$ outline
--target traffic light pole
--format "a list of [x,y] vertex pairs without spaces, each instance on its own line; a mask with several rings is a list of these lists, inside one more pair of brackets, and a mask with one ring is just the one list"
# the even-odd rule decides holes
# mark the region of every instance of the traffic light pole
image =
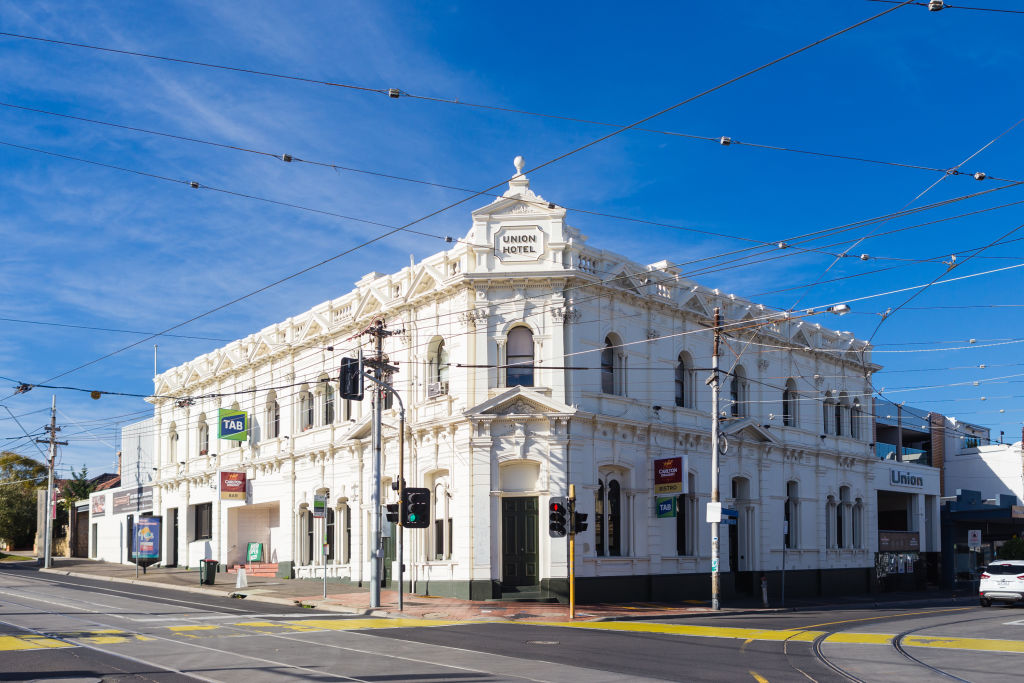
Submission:
[[576,533],[575,510],[576,497],[574,484],[569,484],[568,507],[570,525],[570,532],[568,536],[568,567],[569,589],[569,619],[575,619],[575,537]]

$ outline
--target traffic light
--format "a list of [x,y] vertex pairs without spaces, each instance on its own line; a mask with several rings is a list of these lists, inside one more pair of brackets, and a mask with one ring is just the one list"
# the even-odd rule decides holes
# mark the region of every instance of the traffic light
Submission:
[[399,514],[400,504],[398,503],[386,504],[386,517],[387,521],[391,523],[395,523],[399,522]]
[[549,500],[549,535],[555,538],[564,537],[567,533],[567,506],[564,497],[556,497]]
[[577,534],[586,531],[588,527],[587,521],[588,515],[587,513],[574,512],[573,515],[572,534]]
[[340,387],[339,394],[342,399],[362,401],[364,395],[363,382],[363,367],[361,353],[358,358],[342,357],[341,362],[339,380]]
[[412,488],[408,487],[403,489],[401,512],[401,522],[403,527],[410,528],[427,528],[430,523],[430,489],[424,488]]

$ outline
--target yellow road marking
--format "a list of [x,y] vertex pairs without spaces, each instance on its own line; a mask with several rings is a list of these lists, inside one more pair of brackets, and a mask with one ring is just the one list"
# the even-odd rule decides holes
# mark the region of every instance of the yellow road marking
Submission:
[[2,635],[0,638],[0,651],[30,650],[35,649],[60,648],[75,647],[75,645],[57,639],[34,635]]
[[750,628],[698,626],[679,624],[660,624],[633,622],[591,622],[573,623],[551,622],[529,622],[533,625],[541,625],[588,629],[621,631],[641,633],[660,633],[685,636],[728,638],[732,639],[777,641],[809,638],[813,639],[825,633],[820,631],[816,632],[792,630],[774,630]]
[[755,641],[752,640],[754,639],[746,639],[740,648],[740,651],[744,653],[746,646]]
[[750,670],[748,673],[754,678],[757,683],[769,683],[767,680],[756,672]]
[[800,627],[797,630],[816,628],[832,625],[894,618],[957,611],[972,609],[971,607],[959,607],[957,608],[950,608],[909,613],[902,613],[887,615],[850,619],[837,621],[827,622]]
[[212,625],[181,625],[177,626],[166,627],[170,630],[175,632],[198,631],[205,631],[217,629],[220,626]]
[[988,639],[930,636],[906,636],[902,642],[905,646],[942,648],[972,650],[1005,652],[1024,653],[1024,641],[999,639]]
[[320,628],[304,625],[303,622],[269,622],[265,621],[261,622],[240,622],[233,625],[244,627],[257,629],[264,633],[271,633],[275,630],[300,631],[308,631],[321,630]]
[[891,642],[894,636],[890,634],[862,633],[856,633],[844,632],[830,635],[824,641],[828,643],[857,644],[887,644]]
[[305,619],[298,621],[289,622],[297,625],[330,630],[352,630],[382,628],[423,627],[434,626],[443,626],[460,624],[465,622],[450,620],[439,620],[396,618],[367,618],[363,619]]

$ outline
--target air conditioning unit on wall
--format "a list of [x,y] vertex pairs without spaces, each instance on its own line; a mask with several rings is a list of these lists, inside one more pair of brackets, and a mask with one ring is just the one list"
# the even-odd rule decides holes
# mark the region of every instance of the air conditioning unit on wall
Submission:
[[448,393],[448,384],[445,382],[435,382],[427,384],[427,398],[435,398]]

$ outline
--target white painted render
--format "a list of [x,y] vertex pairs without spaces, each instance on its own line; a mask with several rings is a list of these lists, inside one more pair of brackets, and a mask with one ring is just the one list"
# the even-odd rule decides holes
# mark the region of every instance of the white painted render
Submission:
[[[788,569],[871,567],[876,543],[875,501],[878,490],[906,490],[889,482],[888,464],[874,458],[870,410],[871,351],[867,343],[820,325],[832,316],[786,317],[740,297],[699,286],[666,261],[644,266],[587,243],[586,237],[565,222],[566,211],[536,195],[520,174],[503,197],[471,213],[472,225],[455,246],[391,274],[369,273],[351,291],[156,376],[153,415],[156,509],[176,508],[182,514],[179,563],[193,567],[206,556],[231,564],[243,561],[247,541],[265,542],[272,561],[296,561],[300,577],[318,574],[318,551],[307,556],[304,515],[317,492],[329,492],[329,506],[336,511],[336,552],[327,574],[361,581],[369,576],[370,402],[334,403],[334,421],[326,421],[326,378],[336,378],[341,356],[355,356],[359,332],[380,316],[399,334],[385,344],[407,412],[406,481],[435,491],[434,508],[452,520],[452,550],[437,556],[433,529],[406,533],[407,564],[415,581],[502,580],[501,501],[505,497],[537,496],[540,508],[540,578],[565,576],[565,541],[546,538],[546,501],[576,484],[579,510],[590,514],[589,530],[577,537],[578,576],[693,573],[710,571],[710,536],[703,512],[711,491],[709,415],[710,318],[718,306],[726,323],[744,321],[726,346],[721,367],[743,374],[740,416],[731,417],[730,378],[723,381],[724,432],[729,443],[720,472],[723,502],[741,513],[739,570],[779,570],[783,560],[783,518],[788,482],[796,482],[792,548],[785,553]],[[652,461],[675,456],[683,458],[687,548],[677,548],[677,519],[656,519]],[[598,553],[595,518],[599,481],[622,492],[618,556]],[[533,387],[505,387],[509,334],[523,324],[532,331],[535,371]],[[925,534],[921,549],[937,550],[938,529],[926,534],[925,511],[937,508],[938,472],[921,466],[922,488],[905,489],[918,500],[912,528]],[[253,416],[252,439],[242,444],[216,439],[217,408],[243,409]],[[397,410],[384,411],[383,502],[395,500],[389,484],[397,474]],[[245,471],[250,482],[247,501],[221,501],[216,490],[217,472]],[[445,391],[428,398],[428,387],[437,381],[437,341],[443,340],[450,363]],[[213,538],[194,539],[194,507],[212,503]],[[601,352],[608,339],[613,345],[612,387],[602,387]],[[795,384],[793,425],[785,424],[781,393],[788,379]],[[839,547],[829,504],[844,508],[844,547]],[[676,400],[676,367],[682,357],[687,363],[681,407]],[[314,395],[313,424],[305,424],[305,392]],[[201,454],[201,425],[210,430],[208,452]],[[279,404],[279,432],[273,435],[272,402]],[[345,539],[344,515],[350,515],[351,539]],[[723,569],[730,554],[723,543]]]

